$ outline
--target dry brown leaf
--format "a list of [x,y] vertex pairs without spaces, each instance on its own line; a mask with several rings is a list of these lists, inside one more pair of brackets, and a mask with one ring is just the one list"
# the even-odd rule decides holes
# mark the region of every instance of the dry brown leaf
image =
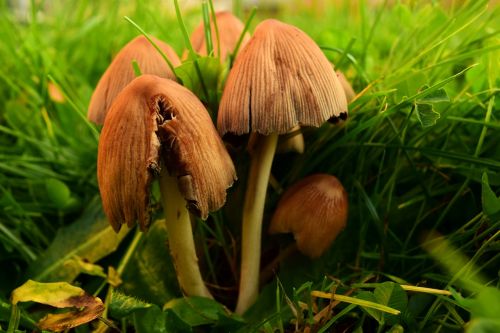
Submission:
[[104,306],[101,300],[88,294],[82,289],[71,285],[65,282],[41,283],[29,279],[25,284],[15,289],[12,293],[11,298],[13,306],[20,302],[36,302],[58,308],[71,308],[72,310],[68,312],[56,314],[48,314],[38,322],[39,328],[58,332],[84,324],[97,318],[104,312]]

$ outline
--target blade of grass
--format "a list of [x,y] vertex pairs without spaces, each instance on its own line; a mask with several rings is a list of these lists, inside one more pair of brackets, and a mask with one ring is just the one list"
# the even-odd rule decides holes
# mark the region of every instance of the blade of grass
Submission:
[[318,291],[312,291],[310,296],[316,297],[334,300],[364,307],[371,308],[392,314],[397,315],[401,313],[400,311],[387,306],[353,297],[329,293]]

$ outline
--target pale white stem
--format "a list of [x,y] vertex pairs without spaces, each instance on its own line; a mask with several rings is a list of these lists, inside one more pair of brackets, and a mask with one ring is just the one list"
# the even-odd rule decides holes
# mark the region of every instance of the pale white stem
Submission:
[[205,285],[200,272],[193,236],[192,228],[189,213],[186,207],[186,202],[179,191],[176,177],[169,176],[166,171],[162,171],[160,179],[160,187],[168,235],[169,246],[172,258],[177,274],[179,284],[184,294],[188,296],[199,296],[213,298]]
[[256,145],[251,160],[250,172],[248,178],[244,205],[243,209],[242,230],[242,248],[240,278],[239,295],[236,309],[236,313],[243,314],[255,301],[258,295],[261,248],[262,222],[268,184],[273,159],[277,144],[278,138],[278,134],[272,134],[268,136],[262,137]]

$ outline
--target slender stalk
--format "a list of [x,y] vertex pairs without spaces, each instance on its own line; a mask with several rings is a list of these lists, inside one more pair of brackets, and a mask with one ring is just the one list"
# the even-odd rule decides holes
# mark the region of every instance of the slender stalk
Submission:
[[207,1],[202,1],[202,14],[204,27],[204,31],[206,44],[207,55],[209,55],[215,56],[211,53],[213,52],[213,47],[211,30],[210,17],[209,9]]
[[189,296],[199,296],[212,298],[212,296],[206,287],[202,278],[198,263],[189,213],[186,207],[186,203],[178,189],[177,179],[167,174],[167,171],[162,171],[160,179],[160,187],[165,215],[165,222],[167,226],[169,245],[172,258],[177,274],[178,281],[183,293]]
[[256,300],[258,293],[261,247],[262,221],[268,183],[273,159],[277,144],[278,138],[278,134],[271,134],[271,135],[260,138],[252,157],[243,210],[242,229],[242,246],[240,280],[239,295],[236,309],[236,313],[243,314]]

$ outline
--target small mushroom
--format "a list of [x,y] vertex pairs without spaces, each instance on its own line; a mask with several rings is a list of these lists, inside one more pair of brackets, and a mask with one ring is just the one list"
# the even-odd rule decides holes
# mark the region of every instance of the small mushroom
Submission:
[[260,23],[246,46],[239,54],[228,76],[220,103],[217,123],[219,131],[222,135],[229,132],[239,135],[252,132],[261,134],[253,151],[243,211],[242,228],[242,250],[240,286],[236,312],[240,314],[246,311],[250,305],[254,303],[258,293],[262,223],[268,181],[279,134],[285,134],[300,125],[320,127],[328,119],[345,119],[347,115],[347,104],[345,95],[334,71],[333,67],[314,41],[298,28],[270,18]]
[[[217,40],[217,33],[212,18],[210,19],[211,33],[213,43],[214,55],[220,58],[221,63],[226,61],[229,55],[233,52],[244,29],[244,24],[238,18],[228,11],[220,11],[220,12],[215,13],[219,40]],[[208,56],[207,43],[205,38],[203,21],[193,32],[190,39],[194,50],[201,55]],[[246,32],[240,47],[242,47],[249,41],[250,35]]]
[[[132,62],[136,61],[140,69],[142,74],[153,74],[164,78],[175,79],[175,75],[161,55],[147,39],[145,36],[138,36],[123,47],[115,57],[100,79],[94,91],[90,101],[88,112],[88,119],[97,124],[103,124],[109,108],[115,98],[122,89],[136,77],[133,67]],[[160,48],[172,65],[177,66],[181,63],[179,58],[173,49],[167,44],[158,39],[151,37],[155,44]]]
[[293,233],[300,252],[312,258],[316,258],[322,255],[329,247],[346,225],[348,213],[348,196],[343,186],[336,177],[326,174],[316,174],[307,177],[296,183],[283,194],[273,215],[269,229],[269,233]]
[[202,280],[198,265],[188,210],[206,220],[209,212],[219,209],[225,202],[227,189],[236,178],[234,166],[215,128],[207,111],[194,94],[174,81],[151,75],[142,75],[135,79],[120,92],[113,103],[105,120],[98,147],[98,181],[104,210],[113,228],[118,231],[122,224],[133,225],[137,219],[142,230],[146,230],[150,222],[150,185],[155,177],[160,177],[160,187],[166,218],[170,249],[182,290],[188,295],[211,297]]

